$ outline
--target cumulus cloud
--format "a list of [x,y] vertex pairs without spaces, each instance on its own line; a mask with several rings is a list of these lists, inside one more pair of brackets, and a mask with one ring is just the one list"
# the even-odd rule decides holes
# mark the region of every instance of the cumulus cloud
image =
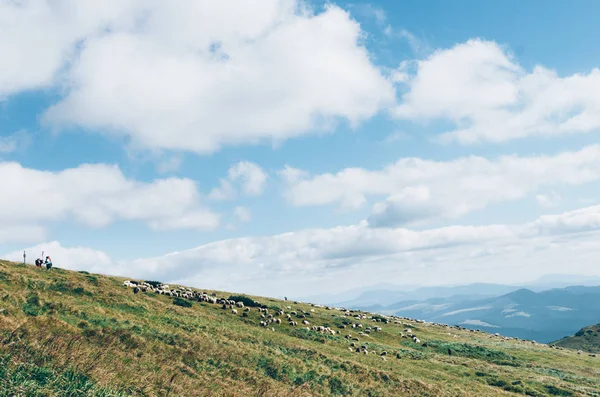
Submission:
[[234,214],[239,221],[245,223],[251,221],[252,217],[251,211],[246,208],[241,206],[237,206],[234,210]]
[[96,3],[73,0],[27,0],[23,1],[3,1],[0,5],[0,25],[3,29],[0,51],[2,58],[0,65],[0,100],[19,92],[50,87],[55,84],[63,67],[74,58],[77,43],[86,38],[93,37],[104,30],[125,29],[133,24],[131,17],[143,2],[136,0],[109,0]]
[[227,178],[222,178],[219,183],[219,186],[213,189],[209,194],[209,198],[216,200],[228,200],[236,198],[237,190],[233,184],[239,184],[243,193],[249,196],[257,196],[263,193],[268,177],[268,175],[261,167],[254,163],[246,161],[240,161],[229,168]]
[[30,143],[31,139],[26,130],[20,130],[12,134],[5,136],[0,136],[0,155],[12,153],[18,150],[24,149]]
[[257,165],[253,163],[245,161],[243,161],[236,164],[230,168],[228,174],[231,181],[241,180],[243,192],[248,195],[255,196],[261,194],[267,181],[267,174]]
[[202,206],[196,184],[191,179],[177,178],[159,179],[149,183],[128,179],[117,166],[102,164],[87,164],[57,172],[43,171],[26,168],[15,162],[0,163],[0,179],[2,183],[2,193],[0,197],[0,223],[4,225],[20,225],[24,227],[33,227],[51,222],[72,219],[91,227],[103,227],[119,220],[143,221],[153,229],[214,229],[219,223],[219,216]]
[[548,208],[554,207],[558,205],[561,201],[561,197],[556,192],[552,192],[548,194],[539,194],[535,196],[536,200],[541,207]]
[[[26,250],[36,253],[42,249],[53,257],[58,267],[63,260],[69,267],[147,279],[151,278],[201,287],[269,295],[281,294],[303,296],[318,292],[346,290],[355,286],[383,282],[427,285],[434,284],[465,283],[488,280],[491,275],[499,282],[519,283],[534,279],[545,273],[564,272],[564,263],[568,261],[572,274],[597,274],[597,259],[600,254],[600,205],[560,214],[544,216],[528,223],[511,225],[455,226],[417,231],[401,228],[371,228],[364,222],[350,226],[342,226],[329,229],[312,229],[269,236],[246,237],[214,242],[188,250],[157,257],[124,262],[116,261],[94,250],[75,250],[71,259],[69,249],[46,243]],[[18,261],[22,251],[16,251],[3,256]]]
[[597,230],[600,226],[600,206],[592,206],[571,211],[557,215],[546,215],[542,216],[531,225],[533,234],[554,234],[577,233]]
[[575,133],[585,133],[597,130],[600,126],[600,70],[594,69],[587,73],[561,77],[554,71],[539,65],[529,72],[522,67],[508,50],[495,42],[473,39],[448,49],[439,49],[424,59],[412,62],[404,62],[396,73],[402,79],[396,79],[405,92],[400,103],[393,112],[397,118],[424,121],[444,119],[455,123],[456,129],[444,133],[440,139],[444,142],[456,141],[463,144],[482,142],[501,142],[529,136],[546,136]]
[[366,203],[368,197],[386,197],[384,201],[374,204],[369,222],[373,226],[394,226],[414,223],[433,219],[456,218],[494,203],[521,199],[543,187],[573,186],[587,183],[600,179],[600,145],[592,145],[576,151],[540,156],[503,156],[493,159],[471,156],[448,161],[435,161],[416,158],[403,158],[394,163],[379,170],[368,170],[361,168],[346,168],[334,174],[329,173],[312,176],[306,172],[289,167],[279,172],[287,186],[284,195],[292,205],[303,206],[338,204],[347,208],[356,208]]
[[0,98],[32,88],[59,87],[65,96],[45,113],[43,122],[58,127],[76,126],[108,134],[129,137],[134,147],[153,149],[171,149],[204,153],[214,152],[226,145],[253,144],[265,141],[278,142],[316,130],[328,129],[340,119],[355,125],[395,103],[394,86],[372,62],[369,53],[362,43],[363,31],[345,10],[331,4],[318,12],[304,0],[264,0],[258,4],[234,0],[186,0],[174,2],[131,0],[107,0],[97,4],[72,0],[29,0],[22,2],[4,2],[0,7],[0,24],[4,27],[0,50],[4,60],[0,66]]

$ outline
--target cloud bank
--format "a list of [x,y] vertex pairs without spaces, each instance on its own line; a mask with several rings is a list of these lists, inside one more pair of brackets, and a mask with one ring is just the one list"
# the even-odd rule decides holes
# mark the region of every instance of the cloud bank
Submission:
[[[552,155],[519,156],[515,155],[501,156],[495,159],[473,156],[446,161],[425,160],[418,158],[403,158],[379,170],[369,170],[357,167],[344,169],[335,173],[312,175],[305,171],[288,167],[279,172],[286,186],[284,195],[288,202],[295,206],[312,206],[336,204],[348,209],[355,209],[365,204],[369,198],[386,198],[373,206],[368,222],[372,227],[389,227],[414,224],[433,220],[457,218],[495,203],[508,202],[524,198],[543,189],[565,186],[577,186],[600,180],[600,145],[592,145],[577,151],[564,152]],[[549,200],[545,196],[537,198],[542,204],[548,204]]]
[[43,171],[26,168],[15,162],[0,162],[0,179],[2,183],[2,194],[0,194],[0,223],[3,231],[0,235],[0,243],[24,239],[34,241],[43,235],[44,226],[50,223],[72,219],[79,223],[93,228],[106,226],[119,220],[144,222],[151,228],[157,230],[189,229],[208,230],[216,228],[219,224],[220,217],[203,206],[200,200],[201,196],[194,181],[186,178],[174,178],[158,179],[151,182],[143,182],[127,178],[117,166],[102,164],[87,164],[57,172]]
[[[516,225],[455,226],[417,231],[400,228],[371,228],[364,222],[350,226],[299,231],[264,237],[248,237],[219,241],[181,252],[174,252],[160,257],[144,258],[129,262],[119,262],[98,251],[85,248],[65,248],[55,241],[26,249],[33,253],[43,250],[52,255],[57,265],[75,269],[172,282],[178,282],[205,288],[213,288],[266,295],[302,295],[319,292],[337,292],[361,285],[385,282],[431,284],[464,283],[488,280],[490,268],[494,268],[496,282],[520,283],[536,278],[540,272],[564,272],[564,264],[569,262],[569,271],[575,274],[594,274],[596,267],[595,258],[600,252],[600,206],[593,206],[559,214],[543,216],[531,222]],[[15,260],[22,260],[22,251],[16,251],[3,256]]]

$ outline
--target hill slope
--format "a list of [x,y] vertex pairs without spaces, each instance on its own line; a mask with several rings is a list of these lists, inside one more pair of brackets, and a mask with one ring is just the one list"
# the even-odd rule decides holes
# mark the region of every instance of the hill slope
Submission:
[[[532,343],[508,340],[483,333],[395,318],[378,322],[368,314],[345,315],[344,311],[264,298],[256,298],[269,308],[269,315],[282,308],[286,314],[274,316],[285,320],[280,324],[259,325],[264,314],[254,307],[247,312],[207,302],[177,300],[182,306],[174,305],[175,298],[151,292],[133,293],[133,289],[122,285],[125,279],[55,269],[48,271],[0,261],[0,395],[53,396],[125,396],[134,395],[157,396],[201,395],[246,396],[250,395],[273,396],[345,395],[366,396],[483,396],[506,395],[507,391],[534,396],[561,395],[600,396],[600,358]],[[308,330],[311,326],[324,326],[339,331],[335,334]],[[368,354],[354,352],[352,345],[366,345]],[[339,328],[344,322],[362,324],[362,328]],[[228,298],[230,294],[208,291],[208,296]],[[285,319],[288,313],[299,325],[291,327]],[[399,335],[415,334],[419,342]],[[386,361],[380,357],[383,351],[387,352]],[[346,338],[350,334],[359,341]],[[366,327],[374,328],[369,335]]]
[[578,331],[575,335],[563,338],[551,344],[566,348],[594,353],[600,353],[600,324],[585,327]]

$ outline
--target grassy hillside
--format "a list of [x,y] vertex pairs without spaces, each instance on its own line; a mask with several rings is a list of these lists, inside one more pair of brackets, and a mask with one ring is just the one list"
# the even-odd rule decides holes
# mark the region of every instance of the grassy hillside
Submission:
[[[292,316],[299,326],[291,326],[286,322],[260,327],[261,313],[254,306],[248,313],[239,308],[237,313],[218,304],[185,300],[148,292],[133,293],[133,289],[122,285],[125,279],[56,269],[47,272],[32,266],[0,262],[0,396],[130,396],[318,396],[493,396],[514,393],[533,396],[570,395],[600,396],[600,359],[567,350],[559,350],[528,342],[507,340],[487,334],[400,319],[377,322],[367,314],[360,321],[339,310],[316,307],[307,304],[252,297],[269,308],[269,315],[282,308],[285,314],[307,312],[304,319]],[[314,326],[325,326],[341,332],[334,335],[305,329]],[[349,327],[339,328],[345,322],[363,324],[362,331]],[[368,354],[354,352],[352,345],[366,345]],[[407,328],[420,339],[419,344],[399,333],[408,334]],[[377,325],[383,330],[358,335]],[[229,293],[207,291],[223,298],[229,298]],[[347,339],[348,333],[360,341]]]
[[580,350],[584,352],[596,353],[600,353],[600,324],[596,324],[596,325],[585,327],[578,331],[575,335],[563,338],[557,341],[552,343],[553,345],[576,350]]

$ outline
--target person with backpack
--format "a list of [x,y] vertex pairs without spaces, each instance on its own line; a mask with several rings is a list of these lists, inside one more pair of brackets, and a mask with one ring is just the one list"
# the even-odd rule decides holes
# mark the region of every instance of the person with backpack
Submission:
[[44,264],[46,265],[46,269],[49,270],[51,269],[53,264],[52,263],[51,258],[48,256],[46,256]]

